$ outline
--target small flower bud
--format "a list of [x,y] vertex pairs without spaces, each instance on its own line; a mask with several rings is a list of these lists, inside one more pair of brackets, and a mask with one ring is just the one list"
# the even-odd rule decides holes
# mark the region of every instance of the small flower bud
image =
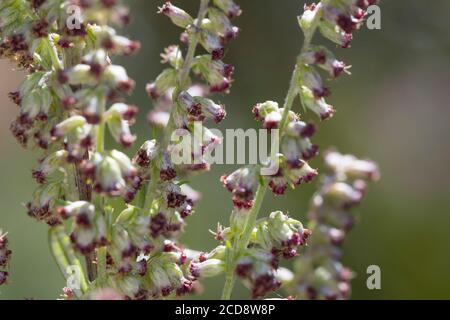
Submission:
[[167,231],[169,226],[169,223],[165,214],[161,212],[151,217],[151,218],[149,226],[152,236],[152,237],[156,238],[158,237]]
[[148,294],[147,290],[143,289],[140,284],[140,279],[139,279],[134,276],[126,276],[122,277],[117,281],[115,285],[117,286],[119,291],[123,294],[125,299],[131,299],[144,300],[148,299]]
[[187,13],[183,10],[173,5],[169,2],[166,2],[161,8],[160,6],[158,13],[161,13],[165,15],[170,18],[175,25],[184,28],[193,23],[193,18]]
[[86,124],[86,120],[84,117],[80,116],[73,116],[69,118],[60,123],[55,127],[54,128],[51,133],[53,137],[60,138],[62,137],[70,131],[71,131]]
[[20,106],[20,118],[22,123],[32,122],[33,120],[47,121],[50,107],[52,103],[52,97],[50,91],[45,89],[42,89],[38,91],[33,91],[22,98]]
[[310,138],[315,134],[316,130],[316,129],[315,125],[311,123],[307,123],[300,121],[291,121],[293,122],[289,122],[286,128],[286,134],[293,137],[296,137],[305,139]]
[[201,30],[200,35],[200,42],[203,47],[207,52],[211,54],[212,61],[213,60],[218,60],[222,59],[225,53],[225,50],[219,38],[210,32],[206,30]]
[[164,181],[169,181],[174,179],[178,175],[177,174],[170,159],[170,155],[168,153],[164,153],[163,158],[162,156],[162,161],[160,169],[160,178]]
[[236,38],[239,32],[239,28],[232,25],[227,15],[215,8],[212,7],[208,9],[208,17],[211,23],[211,27],[210,31],[217,32],[220,36],[222,43],[225,43],[231,40]]
[[173,184],[168,184],[166,191],[165,189],[167,206],[170,208],[178,208],[184,205],[185,202],[187,197],[181,192],[181,188],[177,185]]
[[332,52],[324,47],[319,46],[311,48],[311,50],[303,54],[302,58],[304,62],[310,65],[314,64],[325,70],[329,73],[332,78],[336,78],[343,73],[349,73],[348,69],[351,68],[344,63],[344,62],[337,60]]
[[180,267],[176,264],[169,263],[164,265],[167,275],[172,287],[176,292],[178,296],[180,296],[190,292],[192,289],[192,281],[189,280],[185,278],[183,272]]
[[71,68],[60,72],[58,75],[58,79],[61,84],[67,83],[71,85],[79,85],[83,84],[90,85],[95,85],[97,82],[97,80],[92,69],[90,65],[84,64],[78,64]]
[[128,180],[132,179],[136,176],[137,172],[136,168],[133,165],[131,161],[127,155],[119,151],[115,150],[111,150],[108,155],[115,160],[119,166],[121,170],[122,175]]
[[286,162],[288,166],[288,167],[295,168],[299,166],[301,166],[301,162],[302,156],[301,149],[298,141],[299,140],[287,137],[283,140],[281,147],[281,151],[284,156]]
[[198,262],[191,262],[189,269],[191,275],[195,278],[201,278],[214,277],[224,272],[225,268],[225,264],[222,260],[216,259],[209,259],[205,261],[197,263]]
[[122,66],[114,65],[110,65],[106,67],[103,75],[104,79],[114,88],[127,93],[131,92],[134,88],[135,84],[134,80],[128,77],[126,70]]
[[225,118],[226,114],[224,106],[216,103],[210,99],[205,98],[201,97],[194,97],[193,99],[195,103],[199,104],[206,115],[206,116],[212,119],[217,123],[220,123]]
[[286,175],[289,181],[295,185],[299,185],[304,182],[307,183],[317,176],[317,171],[311,168],[306,162],[302,161],[301,161],[299,167],[295,168],[291,168],[287,171]]
[[313,4],[304,6],[304,12],[298,19],[299,24],[302,30],[306,36],[310,36],[311,34],[311,30],[313,30],[318,22],[322,14],[322,9],[321,5],[317,5],[313,3]]
[[199,262],[203,262],[209,259],[217,259],[222,260],[225,258],[227,250],[225,245],[220,245],[218,246],[208,253],[203,253],[198,257]]
[[328,167],[332,170],[339,176],[344,175],[345,178],[358,179],[378,180],[380,176],[378,166],[373,162],[369,160],[360,160],[355,157],[351,155],[343,155],[336,152],[332,151],[326,153],[325,158],[325,162]]
[[241,209],[243,208],[248,209],[252,207],[256,188],[258,184],[257,177],[256,173],[254,169],[246,168],[242,168],[237,170],[231,174],[227,176],[222,176],[221,180],[225,187],[232,193],[233,197],[233,202],[235,207]]
[[288,183],[281,170],[274,176],[270,176],[270,180],[268,185],[272,192],[277,196],[285,194],[286,190],[288,186]]
[[362,201],[363,194],[362,192],[354,188],[348,184],[343,182],[337,182],[328,187],[325,195],[327,200],[328,200],[340,207],[345,208],[349,208],[358,204]]
[[132,145],[137,138],[131,134],[129,124],[134,120],[134,116],[137,112],[137,108],[132,106],[126,105],[122,103],[115,103],[104,115],[104,119],[108,126],[109,130],[111,134],[117,142],[122,144],[125,148]]
[[33,176],[37,182],[41,184],[45,182],[47,177],[62,168],[65,160],[68,154],[68,152],[64,150],[60,150],[51,154],[44,159],[40,164],[38,169],[33,171]]
[[169,68],[171,69],[166,69],[156,78],[155,82],[147,84],[146,89],[147,92],[150,97],[155,100],[162,96],[165,92],[171,88],[176,86],[176,80],[177,74],[175,69]]
[[107,120],[110,118],[121,118],[128,121],[133,121],[135,117],[138,112],[138,108],[135,106],[129,105],[122,103],[114,103],[110,108],[104,115],[104,119]]
[[96,37],[98,45],[112,54],[117,55],[128,55],[133,54],[140,49],[140,43],[137,41],[133,41],[127,38],[122,36],[116,35],[116,31],[112,28],[106,26],[90,25],[89,24],[88,28]]
[[194,72],[201,75],[208,83],[210,87],[210,92],[225,92],[231,87],[232,81],[231,77],[234,71],[234,67],[232,65],[226,64],[219,60],[212,60],[211,55],[202,55],[204,56],[199,56],[194,60],[193,67]]
[[266,102],[257,104],[253,109],[252,111],[254,115],[257,120],[264,120],[268,114],[272,113],[273,112],[277,112],[280,110],[277,102],[269,101]]
[[161,54],[162,60],[163,58],[162,63],[169,63],[173,68],[177,69],[181,68],[184,62],[184,60],[181,49],[178,45],[172,45],[164,49],[164,54]]
[[61,223],[59,219],[53,215],[53,211],[55,208],[55,204],[58,198],[59,200],[63,191],[60,181],[41,185],[33,194],[33,200],[25,205],[29,215],[37,220],[44,221],[50,225],[54,225]]
[[179,94],[178,98],[178,102],[181,107],[186,110],[186,111],[189,115],[190,120],[195,121],[203,121],[204,117],[202,107],[203,106],[199,103],[194,101],[194,98],[186,91],[184,91]]
[[242,11],[238,5],[232,0],[213,0],[214,5],[218,7],[220,9],[226,14],[227,14],[230,19],[237,17],[241,15]]
[[318,99],[329,96],[331,93],[329,89],[323,86],[322,80],[320,75],[314,68],[310,67],[303,67],[305,68],[301,79],[299,79],[302,86],[305,86],[312,91],[315,98]]
[[302,224],[298,221],[291,219],[280,211],[276,211],[271,213],[267,221],[267,226],[271,236],[273,242],[277,243],[279,247],[280,246],[297,246],[306,242],[298,236],[303,237],[303,228]]
[[343,48],[348,48],[353,38],[352,34],[348,33],[346,33],[340,29],[337,25],[334,25],[326,21],[322,21],[319,26],[320,31],[323,36]]
[[282,119],[282,116],[279,111],[275,111],[267,114],[267,115],[264,119],[263,128],[269,130],[278,128],[280,123]]
[[66,206],[58,208],[57,212],[63,219],[67,219],[71,217],[76,217],[76,222],[81,226],[88,228],[92,227],[91,222],[93,220],[95,213],[95,207],[91,203],[84,201],[78,201],[67,204]]
[[83,164],[83,169],[85,173],[88,177],[92,178],[94,182],[94,187],[97,192],[102,193],[113,196],[119,196],[126,186],[125,178],[122,175],[122,171],[121,167],[117,161],[113,158],[109,156],[104,156],[96,152],[89,161]]
[[304,86],[302,87],[300,92],[301,100],[304,106],[309,109],[315,113],[319,116],[321,120],[326,120],[333,116],[334,112],[335,112],[334,108],[326,103],[325,99],[322,98],[316,99],[314,92],[310,89]]
[[132,161],[134,164],[143,168],[147,168],[151,165],[150,164],[155,158],[157,154],[158,149],[157,145],[156,140],[149,140],[151,141],[146,141],[140,148],[135,156]]

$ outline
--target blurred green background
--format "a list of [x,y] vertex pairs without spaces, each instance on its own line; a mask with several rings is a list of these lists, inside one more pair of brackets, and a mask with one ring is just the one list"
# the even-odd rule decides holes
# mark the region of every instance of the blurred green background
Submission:
[[[341,151],[372,158],[379,163],[382,171],[382,181],[370,186],[370,191],[359,211],[360,221],[345,243],[345,263],[356,271],[358,276],[353,282],[353,299],[450,299],[450,153],[449,149],[450,89],[450,2],[446,0],[427,1],[423,0],[384,0],[381,4],[383,29],[371,31],[364,28],[356,34],[351,50],[338,50],[338,56],[353,65],[351,77],[343,77],[331,84],[334,93],[329,101],[339,110],[333,119],[320,125],[320,130],[314,141],[324,149],[333,145]],[[243,128],[256,127],[250,111],[254,103],[268,100],[283,101],[294,62],[303,42],[295,17],[301,13],[304,1],[290,0],[238,0],[245,13],[235,22],[243,29],[240,37],[229,46],[225,61],[236,65],[235,82],[230,95],[216,98],[227,105],[228,116],[222,128]],[[2,111],[0,122],[0,227],[8,231],[13,254],[9,285],[0,287],[0,299],[55,299],[65,284],[53,262],[47,246],[47,227],[27,217],[22,204],[28,201],[35,186],[31,176],[31,169],[35,163],[35,155],[19,147],[7,130],[17,111],[6,98],[7,92],[15,89],[23,75],[12,70],[3,60],[0,64],[0,100]],[[130,101],[141,107],[140,118],[134,129],[139,135],[139,142],[144,142],[150,131],[145,118],[152,105],[143,90],[146,82],[156,77],[162,69],[159,54],[166,45],[177,43],[180,30],[172,26],[167,18],[156,15],[156,7],[163,1],[129,0],[134,21],[126,33],[142,42],[142,49],[136,57],[121,59],[137,83],[137,89]],[[191,184],[204,194],[195,216],[190,218],[184,242],[193,248],[207,250],[216,244],[207,230],[215,228],[218,221],[227,224],[231,206],[229,195],[218,181],[221,174],[232,171],[234,167],[216,165],[210,173],[196,177]],[[291,191],[283,198],[266,197],[263,214],[279,208],[304,221],[314,184]],[[366,267],[373,264],[380,265],[382,273],[382,290],[369,291],[366,287]],[[219,298],[223,279],[208,280],[201,298],[212,299]],[[198,4],[197,0],[172,1],[195,14]],[[248,291],[239,285],[235,291],[234,298],[248,298]],[[320,157],[312,164],[320,168]],[[301,111],[297,101],[296,110]]]

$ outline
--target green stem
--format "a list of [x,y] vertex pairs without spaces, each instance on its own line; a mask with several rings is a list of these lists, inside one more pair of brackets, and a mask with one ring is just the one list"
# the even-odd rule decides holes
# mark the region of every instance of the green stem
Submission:
[[250,241],[251,236],[260,210],[267,190],[267,185],[265,182],[261,182],[257,189],[253,206],[249,214],[247,221],[246,226],[238,244],[238,254],[242,253],[247,247]]
[[235,281],[235,269],[237,261],[242,253],[244,252],[248,245],[250,241],[253,230],[267,190],[266,182],[261,182],[256,192],[254,203],[252,208],[247,219],[246,225],[241,237],[235,243],[232,250],[230,259],[228,259],[226,269],[226,279],[222,295],[222,300],[230,300],[234,285]]
[[184,64],[179,74],[178,82],[178,86],[174,93],[175,96],[181,91],[185,89],[189,75],[190,71],[194,58],[196,50],[199,40],[199,35],[198,31],[200,30],[202,22],[205,17],[207,12],[208,6],[210,0],[201,0],[199,11],[197,17],[197,21],[195,27],[196,28],[194,36],[190,40],[190,41]]
[[148,189],[144,203],[143,210],[146,214],[151,208],[151,206],[153,202],[153,196],[157,189],[158,176],[159,172],[159,171],[156,165],[152,165],[151,167],[150,182],[147,188]]
[[[222,295],[222,300],[230,300],[236,279],[235,270],[238,259],[244,253],[247,248],[264,199],[268,187],[265,180],[262,176],[255,195],[254,204],[249,214],[244,231],[237,241],[236,240],[232,248],[228,250],[229,257],[226,262],[226,276],[225,283]],[[284,102],[282,118],[279,126],[280,142],[284,135],[284,130],[288,122],[290,112],[292,108],[295,99],[298,94],[299,83],[298,82],[303,71],[301,57],[310,47],[312,39],[317,28],[317,23],[313,23],[313,28],[309,34],[305,37],[301,52],[297,59],[296,64],[291,79],[289,88]]]
[[97,249],[97,261],[98,277],[98,281],[100,285],[106,284],[107,280],[107,248],[108,247],[104,246]]

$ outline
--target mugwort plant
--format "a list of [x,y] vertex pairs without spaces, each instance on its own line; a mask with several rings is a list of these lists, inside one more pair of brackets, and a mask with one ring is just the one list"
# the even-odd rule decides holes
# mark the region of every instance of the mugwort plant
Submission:
[[[223,185],[231,194],[233,206],[229,227],[218,226],[214,235],[219,245],[211,251],[188,249],[178,238],[189,229],[185,225],[201,195],[187,184],[192,175],[208,171],[210,167],[209,156],[221,142],[221,138],[203,124],[222,122],[226,115],[225,106],[215,101],[213,95],[229,93],[233,82],[234,67],[224,61],[227,44],[238,36],[240,30],[232,22],[243,13],[234,0],[200,0],[196,17],[169,2],[159,5],[158,12],[182,30],[179,44],[169,45],[161,55],[165,69],[144,88],[155,106],[147,117],[155,135],[144,142],[132,158],[123,151],[133,145],[137,138],[130,130],[138,113],[138,107],[126,103],[126,98],[136,86],[124,67],[112,63],[115,56],[136,54],[141,44],[116,33],[116,29],[128,25],[130,12],[116,0],[3,0],[0,5],[0,57],[9,60],[28,73],[22,85],[9,96],[19,107],[19,116],[11,123],[11,131],[20,144],[42,154],[32,174],[38,186],[26,208],[29,216],[49,225],[49,246],[57,264],[70,285],[63,289],[61,299],[163,299],[195,293],[202,278],[226,275],[222,299],[230,299],[237,277],[250,289],[252,298],[261,299],[282,288],[294,298],[349,298],[351,272],[340,264],[340,244],[353,224],[353,215],[347,211],[361,200],[365,189],[365,181],[376,180],[379,174],[375,163],[332,152],[325,153],[325,161],[330,173],[322,178],[320,189],[314,197],[310,215],[311,226],[306,229],[300,221],[279,210],[258,218],[267,189],[280,197],[287,189],[312,181],[319,173],[306,162],[318,155],[318,147],[312,141],[317,126],[305,122],[293,108],[298,96],[305,112],[313,112],[322,120],[331,119],[335,109],[325,100],[331,93],[322,80],[321,69],[332,79],[349,73],[349,67],[325,47],[312,44],[316,32],[342,48],[348,48],[354,31],[363,23],[367,9],[376,0],[325,0],[306,6],[298,21],[304,36],[303,48],[297,59],[287,95],[283,105],[270,100],[253,106],[254,119],[261,122],[263,130],[277,130],[279,149],[266,163],[245,166],[221,178]],[[11,254],[6,236],[0,232],[0,284],[6,283],[8,275],[6,271]],[[195,135],[194,145],[185,162],[174,161],[174,156],[184,150],[183,140],[186,135]],[[279,267],[281,260],[294,258],[304,251],[296,261],[294,271]],[[105,148],[105,138],[108,133],[115,142],[116,149]],[[275,172],[264,174],[263,166],[276,168]],[[76,278],[66,270],[76,270]]]

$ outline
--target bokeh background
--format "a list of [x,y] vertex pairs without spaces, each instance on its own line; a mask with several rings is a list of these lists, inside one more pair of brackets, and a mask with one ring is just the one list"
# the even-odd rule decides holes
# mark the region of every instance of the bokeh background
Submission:
[[[353,65],[351,77],[343,77],[331,84],[334,93],[330,101],[339,110],[333,119],[320,125],[320,130],[314,141],[322,147],[335,146],[340,150],[376,160],[382,169],[382,181],[370,186],[370,191],[359,211],[360,221],[345,243],[345,263],[356,271],[358,276],[353,282],[353,299],[450,299],[450,155],[448,139],[450,135],[450,18],[450,1],[434,0],[432,5],[426,0],[383,0],[382,5],[382,30],[362,29],[356,36],[351,49],[339,51],[339,56]],[[30,197],[35,185],[31,178],[31,169],[35,163],[35,155],[19,147],[10,134],[8,128],[17,111],[5,96],[21,82],[23,75],[3,60],[0,64],[0,100],[2,115],[0,119],[0,227],[8,231],[13,254],[10,283],[0,288],[0,299],[55,299],[65,283],[53,262],[47,246],[47,228],[27,217],[23,205]],[[301,11],[303,0],[246,0],[239,1],[245,13],[235,22],[242,28],[241,36],[229,46],[226,61],[236,66],[235,82],[231,94],[219,98],[227,106],[228,116],[222,128],[243,128],[256,127],[250,111],[254,103],[268,100],[283,101],[294,62],[302,43],[302,36],[295,18]],[[144,91],[144,85],[161,71],[159,54],[163,47],[178,41],[179,31],[166,18],[156,15],[156,7],[163,1],[129,0],[134,20],[126,34],[142,41],[142,50],[137,56],[121,60],[137,83],[137,89],[130,101],[141,107],[140,119],[134,129],[142,142],[151,131],[144,118],[152,106]],[[232,166],[215,166],[211,172],[195,178],[191,184],[203,192],[203,200],[189,223],[184,241],[193,248],[210,249],[216,244],[207,230],[216,226],[218,221],[227,224],[231,206],[229,195],[218,182],[221,174],[234,170]],[[283,198],[266,197],[263,214],[281,208],[304,221],[314,184],[290,192]],[[366,287],[366,267],[373,264],[380,265],[382,273],[382,290],[369,291]],[[223,278],[207,281],[205,292],[198,298],[219,299]],[[172,1],[196,13],[198,0]],[[248,298],[248,291],[239,285],[235,291],[235,298]],[[320,168],[320,157],[312,163]],[[301,111],[298,102],[295,109]]]

